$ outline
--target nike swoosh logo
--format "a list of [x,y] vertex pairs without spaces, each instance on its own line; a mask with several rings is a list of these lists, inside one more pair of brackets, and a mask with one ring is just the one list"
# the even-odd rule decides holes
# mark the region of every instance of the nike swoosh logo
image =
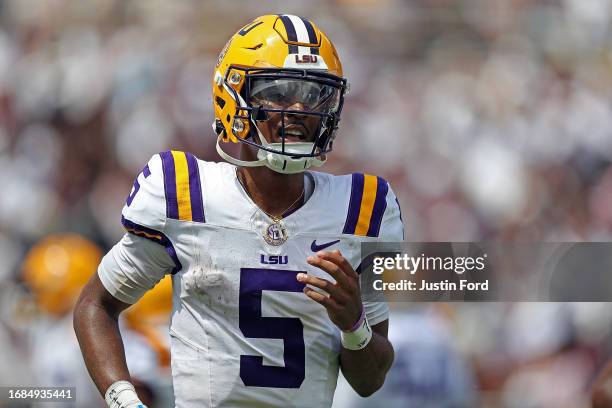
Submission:
[[319,245],[316,244],[316,240],[314,240],[311,244],[311,249],[313,252],[317,252],[324,249],[329,247],[341,241],[339,240],[337,240],[329,242]]

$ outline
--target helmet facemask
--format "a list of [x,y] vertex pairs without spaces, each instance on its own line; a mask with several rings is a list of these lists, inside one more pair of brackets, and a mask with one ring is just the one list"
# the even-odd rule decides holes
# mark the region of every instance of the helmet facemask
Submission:
[[[312,70],[265,68],[241,68],[232,66],[227,71],[223,84],[236,101],[236,111],[232,132],[240,142],[256,147],[258,160],[249,162],[238,160],[224,153],[217,143],[217,150],[227,160],[241,166],[259,166],[264,165],[275,171],[288,174],[301,172],[311,166],[319,166],[324,163],[326,154],[331,151],[342,108],[344,93],[346,89],[346,80],[331,74]],[[237,71],[242,71],[244,80],[239,91],[234,88],[228,78],[230,72],[235,76]]]

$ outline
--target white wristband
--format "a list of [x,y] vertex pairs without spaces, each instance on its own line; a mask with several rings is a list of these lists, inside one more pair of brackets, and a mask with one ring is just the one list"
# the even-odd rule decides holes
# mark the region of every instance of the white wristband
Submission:
[[105,394],[105,399],[109,408],[147,408],[140,400],[137,395],[134,386],[129,382],[124,380],[122,381],[117,381],[108,388]]
[[341,341],[344,348],[351,350],[360,350],[366,347],[370,341],[372,337],[372,332],[364,312],[362,321],[360,325],[353,331],[348,332],[344,331],[341,332]]

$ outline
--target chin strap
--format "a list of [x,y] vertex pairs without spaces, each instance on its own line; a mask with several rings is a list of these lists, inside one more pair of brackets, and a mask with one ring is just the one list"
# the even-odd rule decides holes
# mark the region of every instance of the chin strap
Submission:
[[265,165],[266,160],[245,161],[231,156],[222,149],[220,143],[222,139],[222,135],[219,135],[216,144],[216,149],[219,155],[225,160],[235,165],[245,167],[257,167]]
[[[230,155],[222,149],[220,144],[222,139],[220,134],[217,139],[216,149],[220,156],[228,162],[238,166],[247,167],[256,167],[265,166],[274,171],[285,174],[293,174],[302,172],[311,166],[320,167],[325,163],[326,159],[321,159],[317,157],[312,158],[308,157],[293,159],[284,154],[274,153],[261,149],[258,150],[258,160],[249,161],[241,160]],[[313,143],[286,143],[285,148],[291,149],[290,153],[294,153],[303,154],[312,150]],[[260,135],[261,142],[265,147],[282,149],[282,143],[267,143],[264,137]]]

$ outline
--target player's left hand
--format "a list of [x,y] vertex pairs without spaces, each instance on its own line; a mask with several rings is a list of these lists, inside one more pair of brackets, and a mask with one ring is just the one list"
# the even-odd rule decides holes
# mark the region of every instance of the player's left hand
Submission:
[[359,276],[348,262],[342,255],[338,249],[332,252],[321,251],[307,258],[308,263],[321,269],[336,279],[336,284],[328,280],[303,273],[297,273],[297,281],[323,290],[329,294],[328,296],[308,287],[304,287],[304,294],[325,307],[332,322],[342,330],[346,331],[352,328],[361,316],[362,304],[359,283]]

